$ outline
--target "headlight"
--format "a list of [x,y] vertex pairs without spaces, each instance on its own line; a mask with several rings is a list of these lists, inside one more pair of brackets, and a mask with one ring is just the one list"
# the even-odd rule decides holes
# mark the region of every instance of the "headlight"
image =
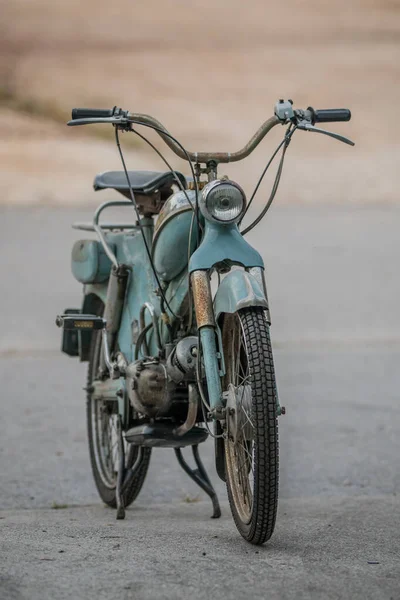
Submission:
[[238,221],[243,214],[246,204],[245,194],[238,184],[227,180],[216,180],[209,183],[203,188],[200,199],[200,209],[205,218],[212,221],[223,223],[233,223]]

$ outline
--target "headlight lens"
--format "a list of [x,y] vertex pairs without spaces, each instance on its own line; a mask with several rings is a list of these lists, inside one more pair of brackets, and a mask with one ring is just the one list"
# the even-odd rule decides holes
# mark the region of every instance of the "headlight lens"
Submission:
[[238,221],[244,211],[246,203],[244,192],[235,182],[218,180],[210,182],[203,188],[200,205],[203,215],[210,220],[219,222],[230,223]]

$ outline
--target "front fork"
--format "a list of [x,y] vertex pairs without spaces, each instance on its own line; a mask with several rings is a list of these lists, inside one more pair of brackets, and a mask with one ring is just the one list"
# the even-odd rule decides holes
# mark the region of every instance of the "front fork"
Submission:
[[[221,377],[224,373],[224,362],[222,344],[218,336],[219,330],[215,321],[214,310],[208,271],[204,270],[193,271],[191,281],[195,310],[201,345],[201,353],[204,364],[209,402],[213,419],[223,418],[224,404],[222,394]],[[254,267],[247,270],[258,282],[264,294],[265,299],[268,299],[263,270],[258,267]],[[278,391],[276,391],[277,415],[284,414],[284,408],[280,406]],[[268,305],[265,309],[268,323],[271,323]]]
[[208,396],[212,414],[216,417],[223,407],[221,382],[220,375],[220,363],[216,339],[216,327],[210,283],[208,271],[204,270],[193,271],[191,278],[191,282],[198,330],[199,334],[207,384]]

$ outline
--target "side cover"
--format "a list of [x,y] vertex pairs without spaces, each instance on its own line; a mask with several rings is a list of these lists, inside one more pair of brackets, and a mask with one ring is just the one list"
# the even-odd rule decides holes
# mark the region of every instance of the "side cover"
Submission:
[[71,259],[71,268],[74,276],[80,283],[100,283],[106,281],[110,274],[111,266],[111,262],[99,241],[95,240],[80,240],[75,243],[72,250]]

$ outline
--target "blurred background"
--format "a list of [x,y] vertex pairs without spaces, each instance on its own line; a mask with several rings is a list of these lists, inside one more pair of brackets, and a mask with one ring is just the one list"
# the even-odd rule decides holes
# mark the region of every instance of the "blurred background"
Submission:
[[[85,366],[60,354],[60,333],[53,320],[66,306],[80,306],[82,291],[70,272],[70,252],[74,241],[85,235],[70,228],[72,221],[90,220],[95,206],[113,196],[112,192],[94,193],[91,186],[96,172],[121,169],[111,127],[66,128],[72,107],[120,107],[156,116],[188,149],[235,151],[244,145],[263,121],[270,117],[277,98],[293,98],[296,107],[351,108],[352,122],[333,124],[330,128],[355,140],[354,149],[327,137],[297,132],[287,154],[281,185],[268,217],[249,237],[265,258],[273,322],[272,332],[282,404],[288,408],[282,423],[282,496],[396,494],[400,484],[395,458],[400,452],[398,396],[400,347],[398,259],[400,252],[398,192],[400,69],[400,3],[396,0],[355,0],[217,1],[163,0],[96,2],[92,0],[0,0],[0,232],[2,297],[0,316],[0,367],[5,403],[0,429],[3,482],[0,492],[2,506],[52,506],[52,502],[77,504],[99,502],[89,473],[84,416]],[[197,490],[169,454],[157,453],[140,501],[196,498]],[[282,138],[284,128],[276,128],[245,162],[221,168],[250,193],[269,157]],[[165,169],[161,162],[141,141],[127,135],[123,139],[129,169]],[[268,197],[273,169],[263,184],[250,216],[254,216]],[[154,136],[149,136],[175,165],[186,173],[188,169]],[[215,482],[211,443],[204,453]]]
[[[133,111],[154,114],[188,149],[233,151],[244,145],[261,123],[271,115],[277,98],[293,98],[296,107],[349,107],[354,115],[351,124],[335,124],[334,129],[350,136],[358,143],[355,149],[316,135],[298,134],[290,150],[290,168],[286,168],[278,202],[389,202],[397,200],[396,168],[400,127],[395,118],[400,97],[399,70],[400,3],[396,0],[339,0],[330,3],[317,0],[289,0],[285,2],[257,0],[203,1],[164,0],[96,2],[40,0],[2,0],[0,27],[0,204],[81,205],[98,202],[90,187],[95,172],[120,168],[109,128],[66,129],[65,124],[74,106],[109,107],[117,105]],[[234,168],[235,176],[250,192],[269,154],[281,139],[283,130],[277,128],[249,159]],[[129,168],[160,167],[159,158],[149,154],[141,142],[130,139]]]

